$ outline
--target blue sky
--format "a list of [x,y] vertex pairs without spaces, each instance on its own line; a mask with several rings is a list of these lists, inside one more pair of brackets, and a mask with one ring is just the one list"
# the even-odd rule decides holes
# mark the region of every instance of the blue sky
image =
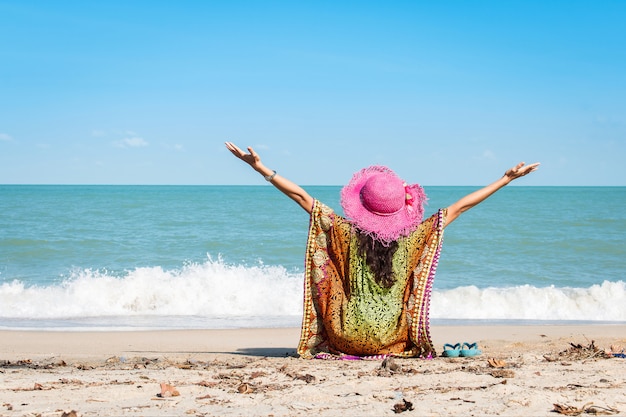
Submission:
[[429,185],[482,185],[496,179],[507,168],[522,160],[543,163],[539,171],[517,183],[521,185],[626,185],[626,0],[575,1],[320,1],[60,1],[0,0],[0,183],[119,184],[261,184],[264,180],[226,152],[224,140],[255,147],[269,167],[301,184],[344,184],[357,169],[372,164],[387,164],[408,181]]

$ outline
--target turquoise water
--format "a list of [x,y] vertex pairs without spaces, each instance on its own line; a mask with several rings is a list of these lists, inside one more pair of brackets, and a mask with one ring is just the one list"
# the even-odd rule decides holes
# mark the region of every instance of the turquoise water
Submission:
[[[0,328],[145,328],[164,327],[195,328],[250,327],[299,325],[301,311],[303,254],[308,222],[307,214],[271,186],[74,186],[0,185]],[[431,312],[432,319],[530,320],[551,321],[575,320],[626,321],[626,212],[626,187],[532,187],[510,186],[463,215],[446,229],[442,254],[435,283]],[[477,188],[473,187],[424,187],[430,199],[425,211],[429,215]],[[305,187],[312,195],[340,211],[338,199],[340,187]]]

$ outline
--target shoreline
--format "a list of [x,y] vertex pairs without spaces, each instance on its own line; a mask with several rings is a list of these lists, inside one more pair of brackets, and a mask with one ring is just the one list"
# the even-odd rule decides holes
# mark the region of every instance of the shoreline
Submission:
[[[235,321],[235,325],[219,324],[191,325],[187,323],[182,327],[177,323],[172,322],[167,315],[161,318],[153,319],[150,325],[120,325],[114,326],[109,324],[101,325],[94,324],[84,325],[73,321],[73,325],[61,325],[58,319],[51,319],[23,320],[28,325],[16,326],[17,320],[13,320],[9,323],[0,321],[0,332],[82,332],[133,332],[156,331],[186,331],[240,330],[300,328],[301,315],[297,319],[281,320],[274,318],[269,320],[269,324],[263,325],[258,325],[260,320],[255,320],[251,322],[241,321]],[[601,326],[626,325],[626,321],[618,320],[547,320],[525,319],[468,319],[430,318],[430,325],[436,327],[465,326],[483,327],[502,326],[506,327],[529,326]],[[168,324],[159,323],[161,327],[153,324],[162,321]]]
[[439,354],[444,343],[477,342],[482,354],[474,357],[345,361],[299,359],[295,354],[300,328],[81,332],[0,330],[0,416],[70,416],[73,409],[77,416],[168,416],[177,415],[206,416],[290,416],[309,415],[350,417],[396,415],[406,406],[407,415],[505,415],[550,416],[558,406],[593,411],[619,410],[616,415],[626,412],[626,359],[606,355],[603,350],[613,345],[626,346],[626,324],[604,324],[600,325],[454,326],[431,325],[432,339]]
[[[129,354],[150,353],[158,355],[172,354],[177,357],[193,355],[218,354],[237,354],[257,356],[296,355],[295,351],[300,335],[300,329],[295,327],[273,328],[201,329],[119,330],[0,330],[0,360],[15,360],[23,356],[41,357],[60,356],[97,359],[105,355],[129,356]],[[431,338],[439,354],[444,343],[471,342],[486,343],[496,346],[508,343],[538,343],[547,338],[564,338],[596,340],[611,338],[626,338],[626,324],[618,323],[576,324],[526,324],[508,325],[496,324],[464,325],[453,324],[443,325],[431,325]]]

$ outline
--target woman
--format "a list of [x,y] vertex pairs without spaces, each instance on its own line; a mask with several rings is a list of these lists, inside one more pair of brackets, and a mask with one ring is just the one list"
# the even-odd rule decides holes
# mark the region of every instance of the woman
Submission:
[[527,165],[523,162],[510,169],[497,181],[462,198],[457,202],[422,221],[425,194],[419,184],[407,185],[390,169],[380,166],[372,166],[355,173],[351,180],[341,191],[341,202],[346,218],[338,215],[330,208],[312,197],[302,188],[263,165],[258,154],[249,146],[247,153],[231,142],[226,142],[226,146],[234,155],[248,164],[274,186],[297,203],[311,216],[305,258],[304,311],[298,353],[304,357],[320,357],[332,355],[365,357],[379,355],[414,357],[430,357],[436,355],[429,333],[429,308],[430,296],[442,242],[443,230],[462,213],[475,206],[512,181],[538,169],[538,163]]

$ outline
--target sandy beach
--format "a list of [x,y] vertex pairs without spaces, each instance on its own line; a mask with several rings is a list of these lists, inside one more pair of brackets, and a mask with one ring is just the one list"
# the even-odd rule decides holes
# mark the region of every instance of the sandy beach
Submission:
[[361,361],[307,360],[298,358],[295,351],[300,329],[266,329],[91,332],[0,331],[0,416],[286,416],[307,415],[330,416],[380,416],[401,414],[409,416],[478,415],[544,416],[565,415],[626,415],[626,359],[605,354],[611,346],[626,346],[626,325],[542,326],[433,326],[433,342],[440,351],[444,343],[477,342],[483,354],[473,357]]

